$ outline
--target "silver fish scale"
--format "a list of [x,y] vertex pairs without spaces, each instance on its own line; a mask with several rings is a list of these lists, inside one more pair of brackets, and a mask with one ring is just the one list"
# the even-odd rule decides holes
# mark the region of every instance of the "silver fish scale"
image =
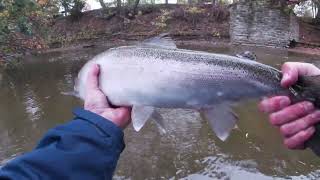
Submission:
[[[128,46],[111,49],[95,57],[92,62],[99,63],[102,71],[101,83],[101,87],[103,91],[108,97],[112,104],[117,105],[132,105],[177,108],[198,108],[211,106],[226,101],[236,101],[253,97],[257,97],[277,92],[282,90],[279,82],[280,72],[272,67],[249,60],[230,56],[189,50],[156,48]],[[87,66],[79,74],[80,80],[79,87],[80,96],[84,96],[84,92],[83,83],[85,79]]]
[[218,54],[187,50],[179,49],[162,49],[142,47],[129,46],[125,47],[116,48],[113,50],[118,50],[115,55],[119,57],[141,57],[143,58],[150,57],[150,60],[155,60],[178,61],[187,62],[195,65],[199,63],[204,63],[208,65],[208,66],[213,65],[227,68],[235,71],[239,71],[243,72],[240,75],[246,74],[262,82],[268,81],[272,81],[271,84],[278,83],[281,76],[281,72],[276,69],[254,61],[246,59],[230,56]]
[[[213,103],[219,103],[226,100],[231,101],[237,101],[242,98],[255,97],[265,94],[276,92],[280,90],[279,81],[280,72],[270,67],[250,60],[229,56],[202,52],[177,49],[162,49],[143,47],[132,47],[124,47],[112,49],[111,53],[121,61],[126,62],[131,61],[142,67],[148,68],[148,64],[144,64],[138,60],[154,62],[161,67],[166,65],[169,70],[173,64],[179,63],[183,64],[181,69],[175,69],[163,83],[168,87],[170,82],[175,83],[177,87],[171,88],[159,86],[159,92],[172,93],[178,93],[175,98],[177,100],[172,102],[169,106],[167,101],[173,97],[164,98],[166,97],[156,98],[149,97],[145,94],[140,94],[135,90],[136,95],[149,99],[153,99],[152,103],[156,103],[160,106],[181,107],[181,104],[186,103],[182,106],[192,106],[209,105]],[[206,72],[203,67],[210,69]],[[193,67],[191,71],[186,70],[191,67]],[[163,73],[159,71],[153,74]],[[164,63],[165,65],[160,65]]]

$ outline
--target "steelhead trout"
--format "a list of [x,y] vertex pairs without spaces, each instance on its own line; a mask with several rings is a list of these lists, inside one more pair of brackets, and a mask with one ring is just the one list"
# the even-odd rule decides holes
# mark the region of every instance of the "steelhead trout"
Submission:
[[[293,96],[299,100],[310,100],[318,105],[320,95],[319,91],[315,91],[314,84],[319,84],[320,80],[318,76],[301,78],[297,84],[289,89],[285,89],[280,86],[280,82],[282,75],[280,71],[270,66],[254,61],[252,56],[247,53],[243,56],[233,56],[181,49],[177,48],[172,39],[163,36],[159,36],[145,41],[136,46],[125,46],[110,49],[96,56],[83,67],[79,73],[75,88],[76,93],[83,99],[85,95],[85,90],[84,85],[90,65],[94,63],[100,65],[99,87],[106,95],[110,103],[116,106],[132,106],[132,120],[135,131],[139,131],[151,116],[156,120],[158,125],[163,129],[162,120],[161,115],[154,110],[156,108],[189,108],[199,110],[208,121],[216,135],[222,140],[226,140],[230,132],[236,124],[237,117],[232,111],[230,105],[239,101],[271,95],[284,94]],[[320,152],[313,145],[316,138],[308,142],[316,152]]]

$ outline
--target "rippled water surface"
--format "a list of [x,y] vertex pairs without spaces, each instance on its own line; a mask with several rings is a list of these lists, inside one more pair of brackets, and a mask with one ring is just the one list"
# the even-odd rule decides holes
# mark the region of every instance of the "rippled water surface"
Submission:
[[[267,180],[272,179],[318,179],[320,175],[320,159],[308,151],[290,151],[283,147],[278,131],[267,123],[266,116],[257,111],[255,101],[239,103],[235,108],[240,118],[237,129],[233,131],[229,139],[225,142],[219,141],[212,133],[207,123],[201,119],[198,113],[192,110],[172,109],[159,109],[167,124],[167,134],[161,134],[151,120],[139,133],[133,131],[132,127],[127,128],[125,132],[126,140],[126,147],[119,161],[115,179],[238,179],[242,180],[253,179]],[[74,51],[54,53],[38,56],[30,56],[23,59],[23,63],[15,69],[0,73],[0,113],[1,117],[0,124],[0,159],[2,163],[32,149],[44,133],[49,129],[72,118],[71,109],[77,106],[82,106],[82,102],[74,97],[63,95],[63,92],[71,91],[73,87],[73,81],[78,71],[84,63],[96,54],[104,50],[102,48]],[[233,54],[246,50],[250,50],[256,53],[260,62],[279,67],[284,61],[305,61],[317,64],[318,57],[289,53],[282,50],[242,47],[194,47],[185,45],[183,48]]]

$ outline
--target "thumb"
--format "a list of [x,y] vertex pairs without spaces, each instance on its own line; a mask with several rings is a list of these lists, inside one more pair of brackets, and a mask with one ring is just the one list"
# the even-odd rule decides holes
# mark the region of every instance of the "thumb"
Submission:
[[94,64],[90,67],[87,77],[86,85],[86,89],[87,91],[85,92],[90,92],[90,90],[95,90],[99,89],[99,83],[98,79],[99,73],[100,72],[99,65],[95,64]]
[[296,83],[297,79],[298,81],[299,72],[298,68],[299,64],[295,64],[295,63],[290,62],[288,63],[284,63],[282,67],[283,76],[281,81],[281,85],[284,87],[288,87]]
[[282,86],[287,87],[288,87],[294,84],[298,81],[298,77],[301,76],[310,76],[319,75],[320,73],[320,69],[315,66],[312,64],[307,63],[291,62],[287,62],[283,64],[282,69],[283,75],[281,83]]

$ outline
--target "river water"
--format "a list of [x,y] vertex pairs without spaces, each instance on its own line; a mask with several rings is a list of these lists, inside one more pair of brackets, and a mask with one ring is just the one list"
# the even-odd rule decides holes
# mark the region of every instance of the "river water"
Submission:
[[[230,137],[226,142],[222,142],[214,136],[206,121],[201,119],[198,113],[192,110],[172,109],[159,109],[167,124],[167,134],[161,134],[154,123],[150,120],[140,133],[135,132],[131,126],[125,130],[126,148],[120,158],[114,179],[234,179],[238,180],[257,179],[267,180],[272,179],[320,179],[320,160],[310,151],[291,151],[282,146],[281,137],[277,129],[270,126],[267,122],[266,115],[258,112],[255,101],[239,103],[234,110],[239,116],[238,128],[233,131]],[[0,158],[1,164],[32,149],[47,130],[72,118],[71,108],[83,105],[80,100],[71,96],[67,96],[62,92],[70,92],[73,87],[73,81],[82,65],[94,56],[108,47],[76,51],[58,52],[42,55],[25,57],[22,63],[15,68],[0,74]],[[277,67],[286,61],[303,61],[317,64],[320,57],[292,53],[282,50],[247,47],[225,47],[184,45],[183,48],[230,54],[234,54],[246,50],[252,50],[257,56],[259,61]]]

